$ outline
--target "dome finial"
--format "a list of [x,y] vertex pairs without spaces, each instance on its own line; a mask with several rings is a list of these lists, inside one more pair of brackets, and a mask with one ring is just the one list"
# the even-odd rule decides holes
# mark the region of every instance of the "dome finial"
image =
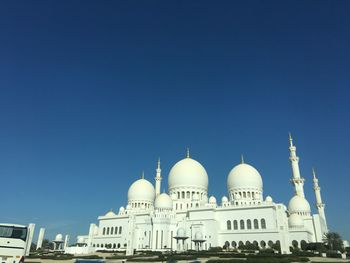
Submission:
[[289,137],[290,147],[294,146],[293,145],[293,139],[291,134],[289,131]]
[[244,164],[244,157],[242,153],[241,156],[241,164]]
[[144,179],[145,175],[144,177],[144,171],[142,171],[142,174],[141,179]]
[[190,150],[187,146],[187,152],[186,157],[189,158],[190,158]]

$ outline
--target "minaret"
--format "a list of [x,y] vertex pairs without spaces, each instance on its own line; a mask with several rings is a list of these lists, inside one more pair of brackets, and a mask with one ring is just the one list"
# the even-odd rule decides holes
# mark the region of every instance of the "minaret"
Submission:
[[304,192],[303,185],[304,187],[304,177],[303,179],[300,175],[299,164],[299,158],[296,154],[296,148],[293,144],[293,140],[291,135],[289,132],[289,136],[290,146],[289,148],[290,152],[290,156],[289,158],[291,162],[292,170],[292,178],[291,180],[295,188],[295,194],[299,196],[304,198],[305,197]]
[[155,183],[156,196],[158,196],[160,194],[161,184],[162,177],[161,176],[160,159],[160,157],[158,160],[156,172]]
[[327,229],[326,219],[325,214],[324,207],[325,209],[325,205],[326,204],[322,203],[321,193],[321,189],[318,184],[318,178],[316,177],[316,173],[314,169],[312,169],[313,177],[314,188],[316,199],[316,207],[320,216],[324,221],[326,229]]

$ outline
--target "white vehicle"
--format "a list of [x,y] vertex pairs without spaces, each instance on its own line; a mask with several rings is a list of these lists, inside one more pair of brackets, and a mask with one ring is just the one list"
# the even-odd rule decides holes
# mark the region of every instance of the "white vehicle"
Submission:
[[25,256],[29,254],[30,247],[33,235],[34,229],[34,225],[32,224],[28,226],[12,224],[0,224],[0,263],[24,263]]

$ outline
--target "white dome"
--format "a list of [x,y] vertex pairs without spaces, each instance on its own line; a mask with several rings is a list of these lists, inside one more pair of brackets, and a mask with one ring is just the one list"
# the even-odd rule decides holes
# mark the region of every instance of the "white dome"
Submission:
[[186,237],[186,232],[184,228],[179,228],[177,231],[177,237]]
[[174,165],[170,171],[168,179],[168,184],[169,190],[178,187],[198,187],[203,189],[207,191],[208,187],[208,176],[206,171],[204,167],[197,161],[193,159],[188,157],[188,158],[183,159],[178,162]]
[[130,210],[132,208],[130,204],[129,203],[126,207],[126,210]]
[[78,237],[77,242],[77,243],[81,244],[85,243],[84,238],[82,237]]
[[125,209],[122,205],[119,209],[119,213],[124,213]]
[[289,216],[288,221],[289,227],[302,227],[304,226],[304,222],[302,218],[299,214],[294,213]]
[[249,189],[256,189],[260,191],[262,191],[263,185],[262,179],[260,174],[259,173],[254,167],[250,165],[245,163],[241,163],[241,164],[235,166],[230,172],[227,179],[227,185],[229,190],[242,189],[248,188]]
[[162,209],[169,209],[169,210],[173,209],[173,204],[172,200],[168,194],[164,193],[158,195],[155,201],[155,208]]
[[296,213],[305,214],[309,215],[311,211],[310,205],[306,199],[297,195],[296,195],[289,201],[288,210],[290,214]]
[[198,230],[195,234],[194,240],[203,240],[203,234],[199,231]]
[[266,202],[271,203],[273,202],[273,200],[271,196],[267,196],[265,200]]
[[227,203],[228,202],[228,198],[225,196],[223,196],[221,200],[222,203]]
[[209,199],[209,204],[216,204],[217,202],[216,198],[213,196],[212,195]]
[[110,211],[105,214],[106,217],[112,217],[116,215],[111,209]]
[[155,198],[155,190],[153,185],[148,181],[142,178],[134,182],[130,187],[128,191],[128,200],[129,202],[138,201],[148,201],[153,203]]
[[63,235],[61,234],[57,234],[55,238],[55,241],[63,241]]

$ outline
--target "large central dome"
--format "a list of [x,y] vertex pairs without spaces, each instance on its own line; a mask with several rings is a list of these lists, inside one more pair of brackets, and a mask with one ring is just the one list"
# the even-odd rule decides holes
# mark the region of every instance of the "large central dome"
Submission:
[[250,165],[245,163],[241,163],[233,168],[230,172],[227,180],[227,184],[229,189],[251,188],[259,189],[261,191],[263,186],[262,179],[259,173],[254,167]]
[[170,171],[168,179],[168,184],[169,190],[180,187],[190,187],[201,188],[207,191],[208,187],[208,176],[206,171],[204,167],[197,161],[189,157],[181,160],[174,165]]

